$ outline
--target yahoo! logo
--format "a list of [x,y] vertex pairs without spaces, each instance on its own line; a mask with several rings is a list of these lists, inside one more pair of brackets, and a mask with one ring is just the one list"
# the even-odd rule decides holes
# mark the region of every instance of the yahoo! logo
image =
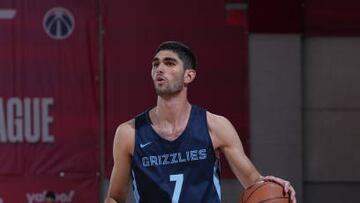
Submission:
[[[58,193],[56,193],[56,198],[55,202],[63,203],[72,202],[73,198],[75,194],[75,192],[76,191],[72,190],[68,192]],[[29,203],[38,203],[45,202],[45,199],[46,191],[42,191],[44,192],[34,193],[27,193],[26,195],[28,202]]]

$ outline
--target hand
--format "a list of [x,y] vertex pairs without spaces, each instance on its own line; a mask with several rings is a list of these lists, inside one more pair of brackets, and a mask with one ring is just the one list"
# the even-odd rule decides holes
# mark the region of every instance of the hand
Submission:
[[295,194],[296,194],[294,189],[291,185],[290,182],[280,178],[272,176],[266,176],[261,178],[263,179],[261,180],[266,181],[270,181],[275,182],[281,184],[284,188],[284,190],[285,192],[290,194],[290,198],[292,203],[296,203],[296,199]]

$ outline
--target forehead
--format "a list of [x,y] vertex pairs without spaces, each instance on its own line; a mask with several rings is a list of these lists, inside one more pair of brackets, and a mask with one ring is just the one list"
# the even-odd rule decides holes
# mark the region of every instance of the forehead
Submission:
[[157,53],[156,54],[153,59],[154,60],[158,59],[159,60],[163,60],[169,58],[174,59],[178,61],[181,61],[178,55],[178,54],[173,51],[169,50],[162,50]]

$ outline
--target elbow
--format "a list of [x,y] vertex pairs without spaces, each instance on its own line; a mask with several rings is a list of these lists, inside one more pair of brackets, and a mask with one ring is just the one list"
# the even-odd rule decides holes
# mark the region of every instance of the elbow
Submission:
[[125,198],[124,198],[120,200],[121,199],[116,199],[112,197],[109,197],[109,196],[105,199],[104,203],[125,203]]

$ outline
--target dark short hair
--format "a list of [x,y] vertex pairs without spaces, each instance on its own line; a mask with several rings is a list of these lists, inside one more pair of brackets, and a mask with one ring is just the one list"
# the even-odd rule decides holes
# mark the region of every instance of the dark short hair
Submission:
[[186,69],[196,69],[197,67],[197,61],[195,56],[193,52],[189,47],[184,44],[180,42],[174,41],[168,41],[161,43],[155,53],[156,54],[160,51],[165,50],[169,50],[175,52],[182,61],[183,61],[185,70]]
[[56,198],[55,193],[51,191],[47,191],[46,195],[45,196],[46,198],[50,198],[55,200]]

